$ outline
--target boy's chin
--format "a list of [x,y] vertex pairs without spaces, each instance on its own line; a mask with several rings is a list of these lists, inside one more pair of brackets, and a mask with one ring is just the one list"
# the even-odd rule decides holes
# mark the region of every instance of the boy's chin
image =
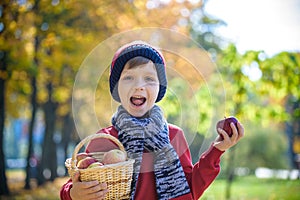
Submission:
[[144,118],[148,116],[148,111],[147,113],[141,114],[135,114],[129,113],[130,115],[136,118]]
[[149,111],[141,112],[132,112],[134,111],[128,113],[133,117],[138,118],[144,118],[148,116],[149,116]]
[[148,105],[147,105],[142,106],[139,108],[132,106],[127,107],[127,109],[125,108],[129,114],[133,117],[138,118],[144,118],[149,116],[149,111],[153,108],[154,104],[150,106]]

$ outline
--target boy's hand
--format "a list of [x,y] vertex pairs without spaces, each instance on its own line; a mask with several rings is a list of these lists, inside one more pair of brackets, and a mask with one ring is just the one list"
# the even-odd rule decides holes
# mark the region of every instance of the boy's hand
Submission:
[[73,186],[70,191],[70,195],[72,199],[73,200],[83,200],[81,199],[88,200],[94,200],[104,199],[107,192],[108,192],[107,185],[108,184],[104,183],[98,184],[100,183],[96,180],[97,181],[81,182],[80,179],[80,172],[76,172],[72,178]]
[[215,147],[222,151],[224,151],[235,145],[244,135],[244,129],[243,125],[239,122],[237,122],[237,127],[232,123],[230,124],[233,134],[230,138],[227,133],[222,129],[218,128],[220,129],[217,130],[219,134],[221,134],[224,138],[224,140],[222,140],[221,136],[218,136],[215,141],[214,144]]

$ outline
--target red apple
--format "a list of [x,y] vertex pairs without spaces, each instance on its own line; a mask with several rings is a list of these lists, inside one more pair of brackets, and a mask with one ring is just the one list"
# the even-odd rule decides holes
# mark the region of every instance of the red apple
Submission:
[[99,162],[95,162],[91,164],[87,167],[89,168],[93,168],[103,166],[103,163]]
[[85,152],[84,152],[77,154],[76,158],[77,160],[77,162],[78,162],[83,159],[87,157],[89,157],[89,155]]
[[93,163],[97,162],[97,160],[95,158],[91,157],[87,157],[81,160],[77,163],[77,167],[80,169],[84,169],[86,168]]
[[126,157],[127,157],[126,153],[118,149],[114,149],[112,150],[111,150],[105,153],[103,157],[103,161],[102,159],[103,164],[112,164],[120,162],[122,162],[126,161]]
[[[219,121],[216,126],[216,129],[220,128],[224,130],[229,136],[230,137],[231,137],[233,133],[231,128],[230,123],[234,123],[234,124],[237,128],[237,124],[238,120],[234,117],[232,116],[230,117],[229,117]],[[219,135],[223,138],[221,139],[224,139],[222,135]]]

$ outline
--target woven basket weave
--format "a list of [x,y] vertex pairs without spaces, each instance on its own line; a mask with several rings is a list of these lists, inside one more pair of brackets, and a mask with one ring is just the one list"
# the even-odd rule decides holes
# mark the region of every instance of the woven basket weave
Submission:
[[[80,171],[80,177],[81,181],[88,181],[97,180],[101,183],[107,183],[108,188],[108,192],[105,199],[107,200],[116,199],[114,200],[126,199],[130,199],[130,192],[132,177],[134,160],[130,159],[126,160],[125,162],[121,162],[113,164],[109,164],[93,168],[81,169],[76,168],[77,162],[76,158],[79,151],[82,147],[93,139],[102,138],[108,139],[114,142],[118,146],[121,151],[126,152],[121,142],[117,139],[111,135],[102,133],[97,134],[91,135],[82,140],[75,148],[73,152],[72,157],[66,160],[65,165],[68,170],[68,172],[71,177],[78,171]],[[93,152],[88,154],[101,162],[103,158],[104,152]]]

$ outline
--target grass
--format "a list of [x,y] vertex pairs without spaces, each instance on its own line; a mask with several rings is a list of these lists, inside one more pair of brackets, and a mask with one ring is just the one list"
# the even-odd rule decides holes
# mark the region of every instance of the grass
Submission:
[[[258,179],[252,176],[244,177],[236,179],[233,183],[231,187],[231,200],[296,200],[300,200],[300,180],[290,180],[268,179]],[[220,200],[225,199],[226,184],[225,180],[216,180],[205,192],[203,196],[199,199],[204,200]]]
[[[230,200],[296,200],[300,199],[300,180],[289,180],[267,179],[258,179],[253,176],[236,178],[231,187],[231,196]],[[23,190],[25,176],[24,172],[19,170],[20,171],[9,171],[7,174],[9,187],[11,192],[11,196],[0,196],[0,200],[59,200],[59,196],[60,186],[67,181],[68,177],[58,178],[53,182],[48,182],[41,187],[37,187],[34,181],[32,181],[32,190]],[[205,192],[203,196],[199,200],[225,200],[225,194],[226,184],[225,180],[217,179],[212,184]]]

